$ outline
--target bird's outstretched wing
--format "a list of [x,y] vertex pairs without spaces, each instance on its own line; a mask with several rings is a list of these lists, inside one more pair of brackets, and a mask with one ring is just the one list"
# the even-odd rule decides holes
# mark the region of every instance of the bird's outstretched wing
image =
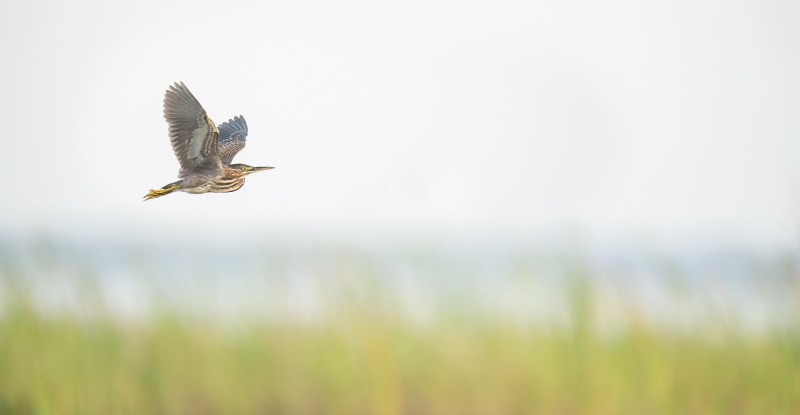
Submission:
[[208,117],[205,111],[186,86],[181,82],[169,87],[164,98],[164,116],[168,124],[170,140],[175,154],[181,166],[178,177],[183,178],[197,170],[222,169],[217,148],[217,140],[219,132],[213,121]]
[[240,115],[230,119],[218,126],[219,134],[219,139],[218,152],[222,163],[230,165],[236,154],[246,146],[246,138],[248,134],[248,128],[244,117]]

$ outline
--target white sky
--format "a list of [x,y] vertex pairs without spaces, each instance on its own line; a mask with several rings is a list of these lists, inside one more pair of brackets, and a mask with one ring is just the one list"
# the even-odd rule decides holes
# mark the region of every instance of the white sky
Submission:
[[[540,233],[565,231],[602,237],[647,235],[654,238],[735,237],[780,244],[797,238],[800,187],[800,1],[591,1],[539,2],[430,0],[411,2],[254,1],[250,2],[0,2],[1,27],[0,112],[4,120],[0,161],[0,229],[65,229],[106,233],[187,231],[210,219],[212,231],[233,234],[292,230]],[[250,126],[248,146],[235,160],[248,164],[277,166],[275,170],[251,176],[242,190],[226,195],[173,195],[145,203],[140,199],[148,190],[176,180],[177,168],[161,113],[164,89],[182,79],[217,123],[242,113]],[[218,219],[231,209],[239,213],[235,218]]]

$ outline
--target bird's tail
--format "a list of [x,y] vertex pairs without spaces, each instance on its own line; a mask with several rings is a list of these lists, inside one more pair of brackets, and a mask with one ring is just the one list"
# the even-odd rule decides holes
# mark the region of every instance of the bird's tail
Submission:
[[181,185],[182,181],[179,181],[166,185],[160,189],[151,189],[149,193],[144,196],[144,201],[157,198],[171,193],[182,188]]

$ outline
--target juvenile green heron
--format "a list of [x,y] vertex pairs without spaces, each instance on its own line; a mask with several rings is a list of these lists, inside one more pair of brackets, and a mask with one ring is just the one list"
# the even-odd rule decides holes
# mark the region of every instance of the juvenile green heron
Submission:
[[197,194],[212,192],[223,193],[236,191],[243,186],[247,175],[255,172],[272,169],[274,167],[254,167],[244,164],[230,164],[236,154],[245,147],[248,130],[246,122],[242,116],[238,116],[218,126],[207,116],[206,112],[186,86],[181,82],[169,87],[164,98],[164,115],[169,127],[169,134],[174,153],[180,164],[180,170],[178,176],[181,180],[166,185],[160,189],[150,190],[143,200],[154,199],[176,191]]

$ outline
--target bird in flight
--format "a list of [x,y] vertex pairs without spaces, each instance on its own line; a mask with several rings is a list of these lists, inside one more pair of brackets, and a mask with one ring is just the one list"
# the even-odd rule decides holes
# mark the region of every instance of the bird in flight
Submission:
[[203,108],[185,85],[181,82],[170,86],[164,97],[164,115],[169,127],[169,135],[174,153],[181,165],[178,176],[181,180],[166,185],[159,189],[152,190],[144,196],[144,200],[154,199],[175,192],[183,192],[197,194],[212,192],[223,193],[236,191],[244,185],[246,176],[255,172],[273,169],[273,167],[255,167],[240,163],[232,164],[232,160],[239,151],[245,147],[248,130],[244,117],[238,116],[218,126],[210,119]]

